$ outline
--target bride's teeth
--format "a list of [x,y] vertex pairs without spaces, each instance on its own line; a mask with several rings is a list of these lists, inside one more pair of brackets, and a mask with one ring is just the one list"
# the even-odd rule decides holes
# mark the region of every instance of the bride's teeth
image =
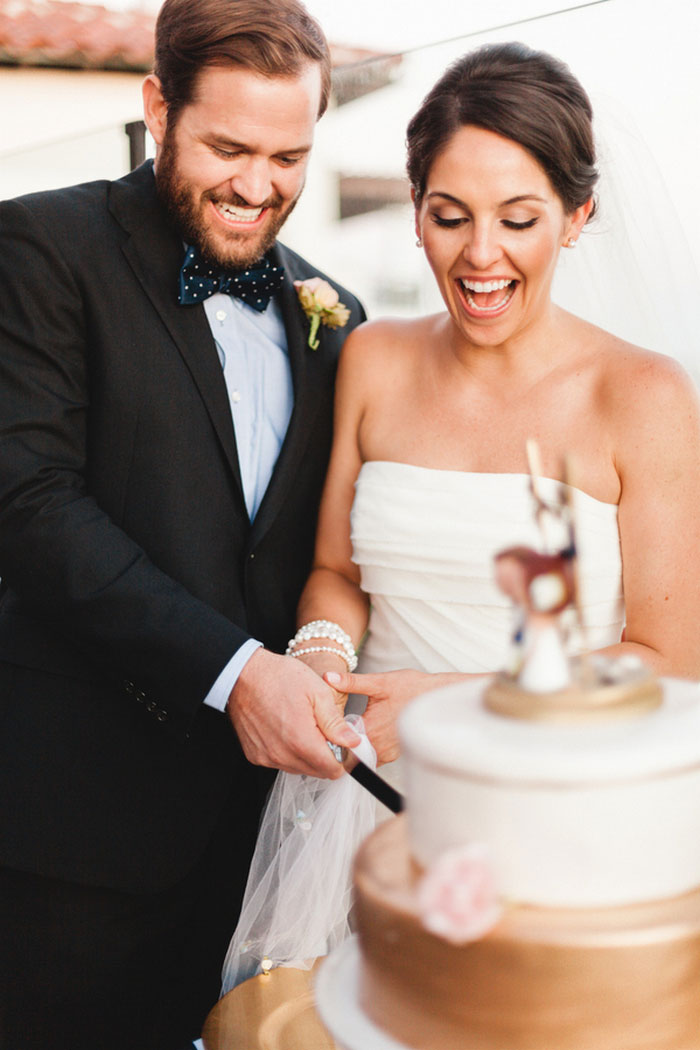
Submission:
[[[501,309],[510,299],[514,293],[515,287],[514,281],[504,279],[484,282],[462,279],[461,283],[469,306],[475,311],[486,314]],[[488,306],[481,306],[476,303],[470,293],[487,293],[505,290],[506,294],[496,303]]]
[[465,291],[470,291],[478,293],[482,292],[486,293],[505,289],[512,283],[510,280],[502,279],[501,280],[481,282],[483,281],[461,280]]

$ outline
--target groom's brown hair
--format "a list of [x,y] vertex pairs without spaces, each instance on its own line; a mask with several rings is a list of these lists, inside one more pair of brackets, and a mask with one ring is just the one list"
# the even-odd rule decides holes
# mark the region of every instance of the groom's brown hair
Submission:
[[252,70],[262,75],[296,77],[308,62],[318,62],[321,71],[322,91],[318,117],[322,116],[327,106],[330,92],[331,66],[329,48],[321,27],[298,0],[165,0],[156,22],[154,73],[159,79],[163,96],[168,106],[169,125],[174,126],[181,110],[194,99],[199,75],[206,67],[234,65]]

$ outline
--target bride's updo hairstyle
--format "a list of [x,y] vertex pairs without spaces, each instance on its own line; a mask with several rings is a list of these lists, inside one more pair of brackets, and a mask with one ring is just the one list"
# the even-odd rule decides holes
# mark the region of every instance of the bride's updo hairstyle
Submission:
[[425,98],[420,108],[407,127],[407,171],[418,208],[422,200],[430,170],[437,157],[461,127],[472,124],[520,144],[542,166],[568,214],[591,198],[598,176],[592,127],[592,108],[586,92],[565,64],[547,53],[533,50],[522,43],[488,44],[461,57],[450,66]]

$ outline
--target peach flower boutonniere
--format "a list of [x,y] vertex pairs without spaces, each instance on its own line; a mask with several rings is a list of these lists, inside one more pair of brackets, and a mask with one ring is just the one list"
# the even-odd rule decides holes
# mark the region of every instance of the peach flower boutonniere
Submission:
[[344,327],[349,319],[350,311],[345,305],[339,302],[338,292],[326,281],[317,277],[294,282],[300,303],[310,323],[308,346],[314,350],[320,345],[317,335],[320,324],[333,328]]

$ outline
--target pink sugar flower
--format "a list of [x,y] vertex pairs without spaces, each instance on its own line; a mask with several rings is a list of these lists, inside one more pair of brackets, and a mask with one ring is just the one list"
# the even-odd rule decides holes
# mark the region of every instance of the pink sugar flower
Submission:
[[485,845],[476,843],[445,852],[430,867],[420,881],[418,888],[418,906],[423,925],[431,932],[455,944],[461,944],[481,938],[500,920],[503,910],[496,891],[494,877]]

